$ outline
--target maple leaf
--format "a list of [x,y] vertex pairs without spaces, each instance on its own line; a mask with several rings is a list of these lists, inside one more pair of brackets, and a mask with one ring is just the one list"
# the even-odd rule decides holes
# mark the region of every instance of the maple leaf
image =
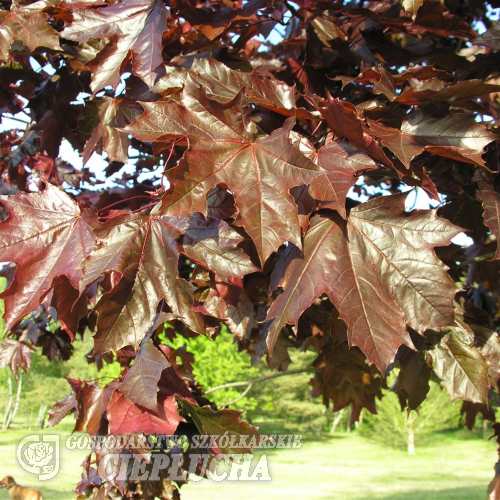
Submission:
[[153,434],[170,435],[174,434],[179,423],[182,419],[177,412],[177,404],[173,395],[172,397],[165,399],[159,415],[141,409],[135,405],[124,395],[118,391],[115,391],[107,409],[107,414],[110,425],[110,434],[132,434],[140,431],[147,435]]
[[377,66],[364,70],[358,77],[354,78],[342,76],[338,77],[334,79],[342,81],[343,87],[348,84],[354,82],[366,85],[373,85],[373,90],[371,91],[375,94],[383,94],[391,101],[395,100],[397,96],[396,89],[396,83],[394,78],[391,73],[390,73],[381,66]]
[[479,190],[477,192],[477,198],[483,202],[484,212],[484,222],[495,236],[497,241],[497,249],[493,260],[500,260],[500,194],[494,190],[492,186],[484,181],[480,180],[478,183]]
[[398,375],[398,390],[404,390],[408,398],[408,410],[417,410],[425,399],[430,388],[429,381],[432,374],[432,368],[427,364],[424,353],[416,352],[406,348],[405,355],[399,359],[401,369]]
[[351,425],[358,420],[362,409],[365,408],[373,414],[377,413],[375,401],[377,397],[381,399],[382,380],[376,369],[367,365],[365,358],[358,348],[349,348],[347,343],[343,342],[337,345],[328,344],[322,348],[313,365],[318,369],[310,383],[313,387],[312,396],[322,395],[324,404],[328,409],[330,400],[333,400],[333,411],[339,411],[352,403],[350,421]]
[[376,164],[364,151],[359,149],[340,139],[337,139],[320,148],[312,159],[326,172],[310,181],[310,193],[313,198],[320,201],[318,208],[327,208],[338,211],[341,216],[345,219],[346,215],[345,205],[348,192],[358,179],[355,174],[365,169],[376,168]]
[[[258,432],[257,428],[241,420],[241,415],[244,411],[225,409],[214,411],[208,406],[200,407],[182,398],[180,402],[185,410],[189,413],[200,433],[206,435],[213,437],[216,445],[213,451],[217,454],[234,454],[251,453],[252,446],[244,446],[240,447],[240,436],[250,436],[256,440],[255,446],[258,442],[260,434]],[[223,435],[229,439],[220,440]],[[230,444],[236,442],[236,447]]]
[[112,382],[103,388],[94,384],[85,383],[83,387],[78,392],[76,397],[78,401],[78,414],[76,424],[73,432],[81,432],[85,430],[91,435],[96,435],[100,428],[102,419],[116,387],[116,383]]
[[158,383],[163,370],[171,366],[166,358],[155,346],[149,337],[143,344],[132,366],[127,373],[120,387],[120,391],[133,403],[154,411],[158,411],[157,395],[158,389]]
[[435,117],[426,110],[418,110],[411,113],[405,119],[400,130],[369,120],[368,123],[373,135],[379,138],[382,144],[389,149],[409,168],[411,159],[425,150],[439,155],[466,162],[483,166],[484,162],[482,156],[484,147],[497,138],[483,126],[476,123],[472,115],[461,113]]
[[415,20],[418,11],[424,2],[424,0],[398,0],[401,4],[405,11],[411,14],[413,19]]
[[16,379],[19,379],[19,368],[20,368],[27,372],[32,362],[31,354],[37,350],[31,345],[23,341],[20,341],[8,339],[3,342],[0,346],[0,369],[9,366]]
[[51,304],[57,311],[57,318],[61,324],[61,328],[66,331],[73,342],[75,338],[81,318],[88,314],[88,298],[84,295],[80,295],[78,290],[73,287],[66,276],[63,275],[56,280],[53,293]]
[[483,325],[473,325],[471,326],[474,336],[474,345],[481,353],[488,363],[488,373],[491,387],[495,387],[500,379],[500,339],[498,333],[487,326]]
[[79,120],[80,130],[85,133],[90,133],[91,137],[87,141],[83,150],[83,162],[86,164],[94,151],[98,151],[99,145],[102,140],[102,147],[108,155],[110,161],[128,162],[128,149],[130,141],[127,134],[124,133],[117,129],[124,127],[132,122],[135,117],[141,114],[142,108],[138,103],[125,98],[113,98],[104,96],[87,101],[84,109],[80,116]]
[[481,35],[473,40],[474,44],[480,45],[488,47],[494,51],[500,51],[500,23],[497,21],[492,23],[492,27],[485,32]]
[[[138,347],[148,329],[153,323],[159,302],[164,298],[175,315],[194,331],[205,335],[206,328],[204,317],[193,307],[192,286],[178,276],[178,259],[181,251],[194,260],[224,276],[246,274],[257,270],[244,254],[236,245],[244,239],[222,221],[205,219],[199,214],[188,215],[178,218],[162,216],[157,213],[149,215],[139,213],[118,216],[100,225],[94,231],[101,242],[84,265],[86,279],[82,284],[83,288],[99,279],[101,275],[114,271],[122,275],[120,283],[102,297],[95,309],[99,314],[95,344],[95,352],[100,353],[130,345]],[[182,245],[176,241],[183,236]]]
[[250,261],[248,257],[237,245],[245,239],[223,221],[204,217],[197,212],[189,216],[183,216],[179,218],[167,217],[163,218],[173,226],[183,235],[180,240],[181,250],[188,258],[207,267],[215,272],[222,279],[227,281],[231,277],[240,277],[258,270]]
[[439,2],[427,0],[423,2],[417,13],[415,24],[408,24],[408,31],[411,33],[420,34],[426,31],[439,34],[447,38],[452,33],[454,37],[469,40],[477,37],[477,33],[462,16],[454,15],[444,10],[446,7]]
[[234,204],[234,198],[231,193],[217,185],[217,187],[211,191],[207,197],[207,214],[209,218],[215,218],[222,219],[235,218],[237,214]]
[[461,399],[473,402],[484,403],[488,401],[487,393],[489,389],[488,370],[488,363],[476,347],[469,345],[459,329],[451,327],[434,349],[427,352],[432,362],[432,367],[452,400]]
[[47,331],[38,337],[36,345],[42,347],[42,354],[52,361],[56,356],[62,360],[67,360],[72,356],[74,349],[71,341],[71,337],[64,331],[61,328],[52,333],[51,331]]
[[421,90],[421,82],[417,85],[412,85],[412,87],[404,90],[395,100],[407,105],[417,105],[422,106],[426,104],[448,101],[456,101],[462,99],[467,99],[497,92],[500,90],[500,85],[495,85],[483,83],[482,80],[468,80],[449,85],[442,81],[436,79],[432,82],[437,84],[439,88],[430,88],[428,84]]
[[319,39],[326,47],[330,48],[330,41],[338,38],[344,41],[348,41],[348,38],[342,29],[333,22],[327,18],[318,16],[313,19],[310,23]]
[[284,277],[286,288],[271,306],[267,318],[274,319],[267,340],[270,352],[282,327],[287,323],[297,324],[300,316],[311,303],[326,292],[348,326],[349,345],[359,346],[369,360],[382,371],[392,362],[399,346],[403,344],[412,348],[413,344],[407,332],[405,322],[422,334],[428,328],[454,324],[453,298],[457,289],[447,274],[445,266],[439,261],[432,250],[433,246],[447,245],[450,239],[461,231],[444,219],[437,218],[434,211],[414,211],[406,214],[404,206],[405,194],[375,199],[352,209],[346,223],[336,216],[317,215],[312,219],[310,228],[304,239],[303,258],[295,258],[288,267]]
[[469,401],[463,401],[463,403],[460,411],[461,417],[465,416],[464,422],[466,427],[470,430],[472,430],[475,424],[476,416],[480,413],[484,419],[492,422],[496,422],[496,417],[494,409],[486,404],[482,403],[472,403]]
[[251,334],[252,329],[256,326],[254,315],[254,305],[250,300],[247,293],[242,293],[239,298],[237,305],[229,304],[226,314],[227,316],[227,325],[232,334],[241,341],[249,339]]
[[369,128],[370,132],[380,140],[382,145],[386,147],[396,155],[407,168],[410,168],[410,163],[413,158],[423,152],[424,148],[413,141],[412,137],[405,134],[398,129],[392,127],[388,127],[380,123],[368,119]]
[[337,137],[348,139],[348,140],[354,147],[365,150],[369,154],[371,158],[393,168],[397,168],[393,163],[385,154],[377,141],[364,130],[363,126],[364,120],[358,113],[354,105],[334,98],[328,93],[326,107],[320,107],[319,110]]
[[21,193],[11,196],[0,196],[0,200],[9,212],[9,219],[0,222],[2,237],[0,244],[0,259],[5,262],[16,262],[17,268],[14,281],[2,295],[5,302],[5,311],[6,331],[8,331],[26,315],[39,307],[41,302],[53,286],[55,279],[62,275],[66,276],[73,287],[78,289],[80,280],[83,274],[81,264],[91,252],[95,243],[93,228],[97,220],[94,212],[87,209],[82,210],[65,192],[48,183],[43,193]]
[[342,217],[346,218],[346,210],[345,205],[348,192],[358,180],[357,174],[361,171],[367,169],[377,169],[377,164],[370,158],[366,152],[353,146],[347,141],[340,139],[328,142],[317,151],[309,140],[292,131],[290,137],[293,143],[299,146],[301,152],[321,168],[321,174],[311,180],[309,186],[302,186],[294,188],[292,192],[299,207],[299,217],[305,233],[309,224],[309,215],[315,210],[326,208],[338,211]]
[[78,413],[78,405],[77,394],[74,390],[63,399],[63,400],[56,403],[52,406],[48,412],[48,420],[47,427],[52,427],[56,425],[63,420],[64,417],[70,413]]
[[59,35],[47,22],[47,15],[41,11],[52,4],[49,0],[40,0],[27,5],[23,5],[18,2],[12,2],[11,11],[0,10],[0,59],[4,61],[8,61],[11,45],[14,40],[20,40],[32,51],[39,47],[46,47],[55,50],[61,50],[59,43]]
[[120,80],[122,66],[127,60],[132,60],[132,73],[140,77],[146,83],[152,87],[157,76],[155,71],[163,61],[161,54],[162,48],[161,38],[164,32],[168,29],[167,22],[167,10],[161,0],[124,0],[108,6],[95,9],[91,6],[72,10],[72,24],[66,27],[61,34],[63,38],[80,42],[87,42],[92,39],[108,38],[109,42],[88,65],[92,73],[92,80],[91,87],[94,93],[106,86],[116,87]]
[[494,330],[490,327],[488,315],[481,309],[479,309],[466,301],[462,302],[463,298],[460,295],[456,297],[460,300],[456,303],[456,322],[457,328],[453,331],[463,342],[474,347],[479,351],[486,361],[488,365],[488,374],[490,386],[495,388],[500,378],[500,338],[498,332]]
[[165,135],[188,137],[189,149],[177,167],[168,171],[167,176],[173,187],[164,199],[164,214],[177,216],[185,213],[196,212],[207,213],[207,193],[217,185],[223,185],[233,194],[239,213],[235,224],[243,227],[255,243],[262,264],[283,242],[290,241],[300,247],[300,230],[297,207],[288,191],[293,187],[307,183],[318,174],[318,167],[300,153],[298,147],[291,144],[288,135],[294,123],[290,118],[282,128],[275,131],[269,136],[257,137],[255,127],[249,119],[249,113],[243,89],[231,102],[221,104],[207,98],[203,89],[193,84],[185,86],[182,93],[155,103],[143,103],[146,112],[124,129],[140,140],[156,141]]
[[258,105],[287,116],[293,116],[299,118],[311,118],[311,114],[304,109],[296,107],[294,89],[285,83],[275,79],[264,78],[259,74],[233,70],[222,63],[211,58],[209,59],[196,59],[190,69],[166,67],[167,74],[160,79],[152,90],[161,93],[170,92],[175,89],[182,88],[190,79],[205,89],[207,97],[220,103],[226,103],[232,101],[244,86],[248,102]]
[[497,138],[483,126],[475,122],[473,115],[460,113],[454,114],[448,114],[442,117],[434,117],[426,110],[419,110],[410,114],[405,120],[401,128],[402,134],[409,136],[414,144],[422,146],[426,151],[473,164],[484,165],[482,155],[485,146]]
[[181,10],[180,15],[192,25],[200,29],[205,36],[211,41],[223,33],[230,25],[233,22],[244,20],[253,17],[256,11],[264,6],[265,2],[262,0],[249,0],[242,5],[241,8],[234,8],[233,5],[226,4],[213,4],[209,6],[213,8],[196,7],[188,4]]

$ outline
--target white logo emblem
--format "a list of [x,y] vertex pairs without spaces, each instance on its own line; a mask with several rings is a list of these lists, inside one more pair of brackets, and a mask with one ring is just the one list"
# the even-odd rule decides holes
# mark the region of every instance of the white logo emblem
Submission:
[[17,459],[22,468],[28,472],[37,475],[39,480],[43,481],[51,479],[59,472],[60,456],[59,435],[32,435],[24,438],[19,443],[17,449]]

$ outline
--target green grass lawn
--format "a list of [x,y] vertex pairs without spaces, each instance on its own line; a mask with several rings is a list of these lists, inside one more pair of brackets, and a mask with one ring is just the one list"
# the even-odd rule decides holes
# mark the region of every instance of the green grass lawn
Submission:
[[[272,482],[215,482],[207,480],[188,484],[182,488],[182,500],[233,500],[276,497],[288,500],[318,500],[322,499],[349,500],[383,499],[388,500],[467,500],[484,499],[487,485],[491,479],[496,458],[496,446],[494,442],[472,438],[469,433],[461,432],[436,434],[433,441],[417,449],[417,456],[408,456],[405,451],[388,448],[359,437],[356,433],[305,441],[301,449],[268,450],[268,460]],[[61,448],[61,466],[59,474],[52,480],[37,484],[36,478],[22,470],[15,460],[15,445],[28,431],[16,429],[0,433],[0,477],[9,474],[14,476],[19,483],[40,488],[44,494],[45,500],[61,500],[76,498],[72,491],[80,476],[80,465],[87,452],[80,450],[71,451]],[[69,421],[58,430],[62,443],[69,434]],[[9,499],[6,490],[0,490],[0,500]],[[55,433],[51,428],[45,433]]]

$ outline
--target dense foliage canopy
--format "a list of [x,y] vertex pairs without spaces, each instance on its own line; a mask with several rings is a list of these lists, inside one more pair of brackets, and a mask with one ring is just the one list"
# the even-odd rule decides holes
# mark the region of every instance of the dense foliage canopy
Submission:
[[[0,350],[0,366],[28,370],[33,346],[41,346],[48,359],[71,357],[74,337],[95,331],[91,360],[100,366],[116,357],[123,367],[122,376],[106,385],[69,379],[71,394],[51,410],[52,426],[70,412],[77,413],[76,429],[92,434],[257,434],[235,409],[215,409],[193,376],[189,356],[168,342],[177,334],[216,336],[223,323],[256,362],[265,356],[271,369],[287,370],[290,348],[313,348],[317,353],[311,391],[335,411],[351,405],[351,422],[357,419],[363,407],[374,414],[388,371],[400,367],[396,390],[402,405],[413,411],[424,401],[433,372],[453,400],[462,399],[469,426],[477,413],[494,419],[488,405],[500,379],[500,343],[497,332],[500,204],[498,121],[500,117],[500,26],[493,21],[500,3],[475,0],[326,1],[314,0],[35,0],[4,0],[0,12],[0,106],[2,111],[0,261],[14,263],[5,270],[10,285],[3,294],[7,337]],[[89,454],[77,492],[84,498],[178,498],[177,485],[166,479],[138,482],[101,478],[94,472],[107,449]],[[440,204],[438,209],[407,211],[410,187]],[[450,241],[465,229],[473,242],[467,249]],[[233,452],[221,442],[208,450],[213,456]],[[69,161],[71,148],[79,153],[83,162]],[[133,449],[133,454],[147,459],[149,449]]]

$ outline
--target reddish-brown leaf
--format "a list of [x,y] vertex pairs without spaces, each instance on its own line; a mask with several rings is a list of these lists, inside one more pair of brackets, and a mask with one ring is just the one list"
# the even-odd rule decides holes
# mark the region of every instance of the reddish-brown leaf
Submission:
[[72,23],[60,34],[64,38],[82,43],[94,39],[108,38],[109,42],[88,65],[92,72],[92,81],[91,88],[95,92],[106,86],[116,87],[120,80],[123,64],[131,59],[132,65],[132,73],[140,77],[149,85],[153,85],[157,75],[155,71],[162,62],[162,34],[168,29],[167,22],[167,10],[161,0],[125,0],[105,7],[101,7],[96,9],[92,6],[75,9],[72,13]]
[[78,406],[77,395],[75,391],[73,391],[61,401],[56,403],[52,406],[48,412],[48,418],[47,427],[52,427],[56,425],[61,422],[64,417],[70,413],[76,413],[78,410]]
[[11,45],[14,40],[20,40],[28,47],[30,51],[34,51],[38,47],[45,47],[56,50],[60,50],[59,39],[58,33],[47,23],[47,15],[41,11],[53,3],[49,0],[40,0],[24,6],[21,2],[12,2],[11,8],[10,12],[5,10],[0,10],[0,59],[3,61],[8,61]]
[[341,77],[334,78],[343,82],[343,86],[353,82],[360,83],[366,85],[373,85],[373,94],[384,94],[391,102],[397,97],[396,88],[396,83],[393,75],[381,66],[377,66],[375,67],[366,69],[357,78]]
[[286,284],[285,291],[275,300],[268,313],[268,319],[275,319],[267,337],[270,351],[282,327],[288,323],[296,325],[301,314],[320,295],[327,293],[347,324],[349,343],[360,347],[370,361],[383,371],[393,360],[399,346],[403,344],[413,347],[405,323],[422,333],[429,328],[454,324],[453,298],[457,289],[446,273],[445,267],[435,256],[432,246],[446,245],[461,230],[444,219],[437,218],[434,211],[414,211],[406,214],[404,206],[405,194],[375,199],[352,209],[346,223],[336,216],[315,216],[305,237],[303,258],[295,258],[288,267],[283,279]]
[[477,198],[483,202],[484,212],[484,222],[495,236],[497,241],[497,249],[493,260],[500,260],[500,193],[494,190],[492,186],[484,181],[478,181],[479,190],[477,192]]
[[476,123],[473,115],[461,113],[438,116],[434,116],[426,110],[417,110],[409,114],[402,125],[401,130],[385,126],[370,120],[369,126],[374,135],[380,139],[383,145],[392,151],[408,167],[411,159],[425,150],[443,156],[473,164],[484,165],[484,161],[482,157],[484,147],[497,138],[483,126]]
[[236,306],[229,304],[227,311],[227,325],[232,334],[240,340],[242,341],[250,339],[251,331],[256,325],[254,310],[254,305],[250,300],[247,293],[242,293],[239,297],[238,302]]
[[410,163],[412,159],[422,153],[424,148],[413,141],[411,136],[406,135],[398,129],[386,126],[378,122],[371,120],[367,120],[370,132],[381,141],[381,144],[393,152],[407,168],[410,168]]
[[55,308],[57,312],[57,318],[61,324],[61,328],[66,331],[73,342],[75,338],[81,318],[88,314],[88,300],[85,294],[80,295],[78,290],[73,287],[66,276],[63,275],[56,280],[52,299],[51,306]]
[[8,339],[3,342],[0,346],[0,369],[9,366],[16,379],[19,377],[19,368],[20,368],[27,372],[32,362],[31,354],[37,350],[31,345],[26,342]]
[[74,288],[78,288],[83,273],[80,265],[91,252],[95,244],[95,237],[92,229],[96,222],[96,215],[88,209],[82,209],[64,192],[49,183],[43,192],[30,194],[21,192],[12,196],[0,196],[0,200],[9,212],[9,218],[0,223],[2,238],[0,245],[0,260],[17,263],[15,279],[8,289],[2,295],[5,305],[6,332],[10,329],[26,315],[36,309],[53,286],[56,278],[64,274]]
[[338,211],[341,216],[345,219],[346,215],[345,204],[348,192],[358,179],[355,174],[366,169],[372,169],[377,167],[376,163],[363,151],[351,145],[345,141],[338,139],[321,147],[317,152],[313,159],[324,171],[321,175],[313,179],[310,183],[310,193],[313,198],[320,201],[317,208],[327,208]]
[[429,104],[447,101],[455,101],[461,99],[467,99],[481,96],[486,94],[497,93],[500,89],[500,85],[485,84],[480,80],[467,80],[453,84],[447,85],[444,82],[437,80],[440,84],[438,89],[428,87],[421,89],[415,85],[410,88],[405,89],[395,100],[406,105],[415,105],[422,106]]
[[460,413],[462,417],[465,415],[465,424],[468,429],[471,430],[473,429],[477,415],[481,413],[483,420],[487,420],[494,423],[496,419],[494,408],[484,403],[472,403],[469,401],[463,401]]
[[243,4],[243,2],[235,4],[215,4],[217,8],[212,8],[213,4],[208,8],[204,8],[202,4],[194,6],[186,2],[183,6],[181,13],[182,17],[188,21],[191,25],[197,27],[211,41],[223,33],[232,22],[247,20],[253,16],[257,10],[265,5],[264,0],[250,0]]
[[127,373],[119,389],[132,403],[137,404],[153,411],[158,411],[157,394],[158,390],[158,383],[163,370],[171,366],[165,356],[160,352],[149,338],[142,345],[140,350],[136,357],[132,366]]
[[112,383],[103,388],[93,384],[86,383],[82,389],[78,393],[77,397],[79,405],[78,408],[78,415],[74,430],[74,432],[80,432],[85,430],[91,435],[96,435],[100,427],[102,418],[115,389],[115,384]]
[[183,87],[190,78],[205,89],[207,97],[221,103],[226,103],[233,100],[244,86],[248,102],[258,105],[287,116],[293,116],[299,118],[311,118],[310,113],[303,109],[296,107],[294,89],[283,82],[273,79],[264,78],[260,74],[233,70],[224,64],[210,58],[211,59],[195,59],[192,67],[189,71],[182,68],[166,68],[167,74],[158,81],[152,90],[161,93],[171,93],[174,89]]
[[408,31],[417,34],[421,34],[427,31],[438,34],[445,37],[454,37],[469,40],[477,37],[477,33],[465,19],[458,15],[451,14],[450,12],[445,11],[445,5],[438,1],[426,0],[418,10],[414,24],[408,23]]
[[378,142],[363,129],[364,121],[352,103],[342,101],[339,99],[334,99],[329,93],[326,108],[320,108],[320,112],[334,132],[337,137],[348,139],[351,145],[355,147],[366,151],[371,158],[395,169],[395,167],[392,161],[386,156]]
[[94,151],[100,152],[101,143],[103,149],[108,155],[110,161],[128,162],[128,149],[130,141],[127,134],[119,130],[132,122],[135,117],[141,114],[142,108],[138,103],[129,99],[121,98],[113,98],[104,96],[86,102],[85,108],[80,116],[79,124],[82,132],[91,134],[83,150],[83,162],[86,164]]
[[382,398],[381,389],[383,382],[376,369],[367,365],[365,356],[356,348],[350,348],[343,342],[337,345],[328,344],[322,349],[314,363],[317,370],[314,377],[309,383],[313,386],[312,395],[317,396],[322,395],[325,406],[329,407],[330,399],[333,403],[333,411],[339,411],[352,403],[350,419],[351,425],[358,420],[362,409],[366,408],[372,414],[376,414],[376,398]]
[[398,378],[398,389],[403,389],[406,393],[408,397],[408,410],[417,410],[425,399],[430,388],[429,381],[433,371],[426,361],[423,353],[406,349],[405,355],[399,360],[401,369]]
[[160,416],[148,411],[143,410],[134,405],[128,398],[118,391],[115,391],[107,409],[107,414],[110,425],[110,434],[132,434],[135,432],[142,432],[147,435],[153,434],[168,435],[173,435],[182,419],[177,412],[177,404],[173,396],[165,400]]
[[207,210],[206,195],[217,185],[224,185],[232,192],[239,214],[235,224],[243,226],[256,245],[262,264],[283,242],[290,241],[300,247],[300,230],[297,207],[289,193],[291,187],[307,183],[317,175],[318,167],[300,153],[298,147],[291,144],[288,135],[293,125],[293,120],[289,119],[282,128],[265,137],[257,137],[255,125],[249,120],[249,113],[243,89],[231,102],[221,104],[206,97],[204,90],[192,83],[185,86],[182,93],[155,103],[143,103],[146,112],[125,129],[140,140],[157,141],[164,135],[188,137],[190,148],[179,165],[166,174],[173,187],[164,199],[163,213],[176,216],[197,211],[205,214]]
[[[244,239],[222,221],[206,220],[199,214],[188,215],[178,218],[138,213],[116,217],[98,227],[95,232],[101,242],[84,265],[85,273],[83,287],[98,280],[103,274],[114,271],[122,275],[120,282],[102,297],[95,309],[99,315],[95,340],[95,352],[100,353],[130,345],[138,348],[147,330],[153,323],[159,302],[164,299],[176,316],[195,332],[205,335],[206,327],[203,316],[193,308],[192,286],[178,276],[178,260],[180,251],[223,276],[240,276],[256,270],[244,253],[235,246]],[[176,241],[183,236],[181,245]]]

